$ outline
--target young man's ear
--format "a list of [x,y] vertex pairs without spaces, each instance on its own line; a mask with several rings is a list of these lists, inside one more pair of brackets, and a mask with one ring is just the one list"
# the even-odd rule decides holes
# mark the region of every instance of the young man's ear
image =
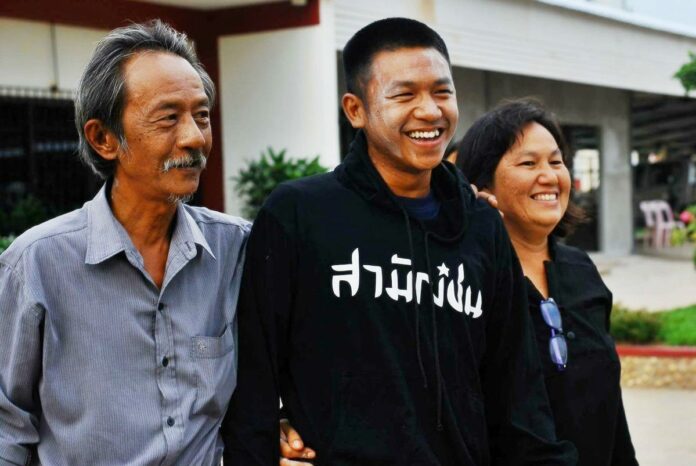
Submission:
[[103,158],[107,160],[114,160],[118,158],[121,149],[119,140],[110,130],[106,128],[101,120],[95,119],[89,119],[84,126],[84,134],[87,141],[94,150]]
[[351,93],[347,93],[343,95],[341,103],[345,115],[351,124],[353,128],[359,129],[360,128],[364,128],[367,120],[366,112],[364,104],[360,97]]

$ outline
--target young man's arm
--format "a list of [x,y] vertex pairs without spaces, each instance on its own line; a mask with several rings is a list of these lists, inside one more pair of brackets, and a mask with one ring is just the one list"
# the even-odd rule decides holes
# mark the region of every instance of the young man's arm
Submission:
[[37,391],[41,368],[42,352],[42,332],[43,310],[31,297],[21,278],[7,265],[0,262],[0,466],[27,464],[30,454],[30,447],[38,443],[39,403]]
[[294,249],[283,227],[267,210],[262,209],[254,223],[246,251],[246,260],[237,312],[238,330],[238,381],[223,424],[222,434],[225,444],[224,460],[226,464],[243,466],[248,465],[277,465],[279,461],[279,377],[285,366],[284,355],[287,351],[287,333],[290,310],[292,304]]
[[501,466],[524,465],[576,465],[577,453],[572,443],[557,440],[554,425],[529,315],[527,291],[519,262],[506,234],[502,234],[497,274],[498,281],[492,318],[487,322],[487,347],[481,371],[486,411],[488,419],[492,464]]

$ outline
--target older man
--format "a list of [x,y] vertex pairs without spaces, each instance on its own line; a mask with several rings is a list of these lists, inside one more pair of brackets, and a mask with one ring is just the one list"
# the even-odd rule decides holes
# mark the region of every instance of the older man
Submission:
[[114,30],[99,44],[81,79],[76,102],[76,123],[80,135],[80,155],[106,182],[99,194],[80,209],[37,226],[19,237],[0,258],[0,465],[38,462],[49,465],[163,464],[218,465],[223,449],[218,429],[236,380],[234,323],[243,247],[250,226],[240,219],[183,204],[196,191],[212,142],[209,114],[214,100],[214,86],[184,35],[157,21]]

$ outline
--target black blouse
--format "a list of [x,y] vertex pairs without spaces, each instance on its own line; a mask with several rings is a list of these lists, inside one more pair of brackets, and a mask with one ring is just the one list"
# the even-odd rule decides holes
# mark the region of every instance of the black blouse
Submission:
[[527,279],[529,305],[549,398],[555,421],[558,439],[573,441],[579,453],[579,466],[637,465],[623,407],[620,384],[620,362],[612,339],[609,333],[609,318],[612,305],[612,295],[603,282],[594,264],[585,252],[556,242],[550,237],[550,252],[552,260],[544,262],[550,297],[554,298],[560,309],[568,348],[568,362],[565,370],[560,372],[550,358],[548,346],[551,332],[541,316],[540,303],[543,297],[531,281]]

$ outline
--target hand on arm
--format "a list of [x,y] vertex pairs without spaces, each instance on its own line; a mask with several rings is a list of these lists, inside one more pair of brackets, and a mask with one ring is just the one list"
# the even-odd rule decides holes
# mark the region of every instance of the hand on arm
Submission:
[[[495,209],[498,209],[498,202],[496,196],[489,192],[483,191],[479,191],[475,185],[471,184],[471,187],[475,195],[478,199],[482,199],[487,201],[489,205]],[[501,217],[505,215],[499,210]]]
[[292,427],[287,419],[280,419],[280,447],[281,455],[280,466],[299,466],[312,464],[301,461],[292,461],[296,459],[315,459],[316,453],[310,448],[305,446],[298,432]]

